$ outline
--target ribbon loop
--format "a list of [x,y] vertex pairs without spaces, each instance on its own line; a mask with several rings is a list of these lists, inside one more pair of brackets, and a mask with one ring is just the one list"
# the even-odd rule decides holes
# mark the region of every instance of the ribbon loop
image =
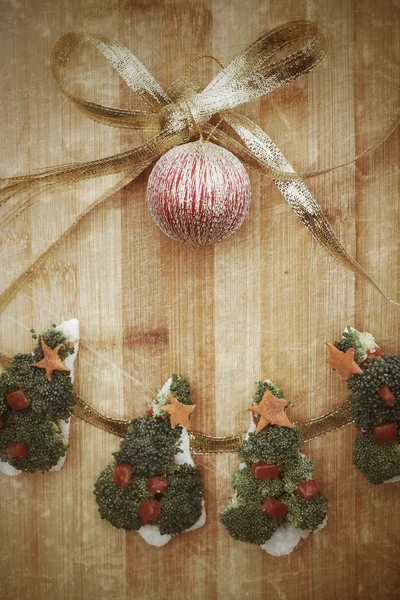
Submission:
[[[125,46],[102,36],[72,33],[62,36],[53,49],[51,60],[52,73],[61,90],[74,105],[89,117],[106,124],[123,128],[145,130],[156,134],[146,143],[117,155],[83,163],[62,165],[36,174],[0,180],[0,206],[16,194],[37,191],[43,187],[65,185],[93,177],[121,173],[121,181],[127,181],[168,150],[193,139],[198,133],[209,132],[209,137],[235,154],[248,166],[271,178],[294,211],[322,246],[345,266],[366,280],[388,299],[376,283],[356,261],[352,259],[340,243],[319,206],[302,180],[272,140],[254,123],[229,109],[271,92],[310,72],[324,59],[326,51],[324,39],[316,24],[305,21],[295,21],[276,28],[262,36],[246,48],[201,91],[186,82],[186,77],[174,83],[167,94],[136,56]],[[97,48],[128,85],[149,107],[148,111],[127,110],[103,106],[83,99],[69,92],[66,85],[65,71],[71,54],[82,41],[89,41]],[[13,296],[21,283],[34,273],[36,266],[21,275],[0,297],[0,310]],[[233,131],[228,134],[211,127],[208,122],[217,112]],[[303,40],[305,45],[292,53],[271,63],[273,55]],[[11,210],[11,216],[6,216],[6,222],[15,217]],[[396,309],[400,306],[391,300]],[[46,250],[41,257],[49,255]],[[16,205],[15,214],[20,214]]]

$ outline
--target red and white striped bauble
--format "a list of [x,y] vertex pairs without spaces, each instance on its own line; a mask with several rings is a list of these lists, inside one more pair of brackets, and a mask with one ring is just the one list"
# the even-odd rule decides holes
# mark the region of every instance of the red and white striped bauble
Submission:
[[154,166],[149,178],[147,190],[147,204],[152,217],[164,233],[174,239],[192,244],[201,245],[215,243],[229,236],[242,224],[247,214],[251,198],[250,180],[242,163],[229,151],[210,142],[197,141],[175,147],[163,155]]

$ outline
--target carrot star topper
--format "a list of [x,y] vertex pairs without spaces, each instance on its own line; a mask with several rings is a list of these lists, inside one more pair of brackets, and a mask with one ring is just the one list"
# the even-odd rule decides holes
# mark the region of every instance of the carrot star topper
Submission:
[[356,374],[363,374],[362,370],[355,360],[355,350],[352,348],[347,349],[345,353],[332,344],[328,343],[327,345],[330,355],[326,362],[337,371],[342,379],[348,380],[351,375]]
[[177,425],[183,425],[187,430],[191,430],[190,429],[189,417],[195,408],[195,405],[187,405],[180,402],[175,397],[170,394],[166,395],[170,403],[163,406],[162,410],[170,415],[171,428],[175,429]]
[[38,362],[34,363],[33,366],[38,368],[45,369],[47,379],[50,381],[52,380],[52,375],[55,370],[59,371],[63,371],[70,372],[70,369],[65,365],[64,361],[60,358],[59,354],[62,344],[59,344],[53,349],[48,346],[42,336],[41,340],[41,344],[44,355],[44,358]]
[[294,428],[294,425],[290,421],[286,414],[285,409],[289,403],[286,399],[280,399],[273,395],[271,391],[268,388],[264,393],[260,403],[247,409],[254,414],[259,416],[259,418],[256,429],[256,433],[258,433],[266,427],[270,425],[277,425],[283,427]]

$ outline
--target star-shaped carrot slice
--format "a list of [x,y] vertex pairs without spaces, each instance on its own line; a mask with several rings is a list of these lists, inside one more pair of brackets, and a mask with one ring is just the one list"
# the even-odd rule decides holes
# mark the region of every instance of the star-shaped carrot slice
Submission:
[[52,374],[54,370],[65,371],[70,372],[70,369],[65,366],[64,361],[60,358],[58,353],[60,348],[62,347],[62,344],[57,345],[54,349],[51,349],[45,342],[41,337],[41,344],[44,354],[44,358],[40,361],[32,365],[39,368],[45,369],[47,378],[50,382],[52,379]]
[[250,407],[248,410],[255,414],[259,414],[260,416],[255,433],[259,433],[263,429],[269,425],[276,425],[291,428],[295,427],[288,418],[284,410],[289,403],[287,400],[275,397],[270,390],[266,390],[261,401],[258,405]]
[[174,429],[177,425],[181,425],[190,431],[189,416],[193,411],[195,409],[195,405],[188,405],[181,403],[173,396],[169,394],[168,397],[170,403],[162,406],[162,410],[168,413],[170,417],[171,428]]
[[328,343],[327,347],[330,353],[327,363],[334,369],[337,371],[342,379],[347,380],[353,374],[363,374],[363,372],[359,365],[354,361],[355,354],[355,350],[351,348],[344,353],[333,345]]

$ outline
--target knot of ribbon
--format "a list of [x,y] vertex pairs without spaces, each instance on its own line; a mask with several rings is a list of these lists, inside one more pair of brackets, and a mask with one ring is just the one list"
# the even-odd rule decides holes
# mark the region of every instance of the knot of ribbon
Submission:
[[[320,64],[326,55],[325,41],[318,27],[313,22],[295,21],[276,28],[257,39],[220,71],[204,89],[198,91],[188,86],[184,78],[178,79],[166,93],[139,59],[124,45],[101,36],[75,33],[68,33],[59,39],[52,52],[51,67],[54,78],[64,94],[79,110],[92,119],[111,126],[133,130],[143,130],[152,136],[146,142],[125,152],[93,161],[63,165],[34,174],[1,180],[0,202],[4,203],[14,195],[51,186],[55,188],[91,178],[120,173],[120,183],[109,193],[99,198],[77,218],[73,226],[98,203],[132,180],[152,162],[173,147],[199,138],[199,129],[212,141],[231,151],[247,166],[272,179],[285,199],[322,246],[351,271],[363,277],[390,302],[399,308],[398,304],[387,297],[374,280],[344,249],[324,215],[321,208],[307,187],[302,176],[296,172],[277,146],[259,126],[231,109],[274,91],[308,73]],[[105,106],[84,99],[71,93],[67,88],[65,76],[69,58],[78,45],[85,41],[92,43],[103,55],[135,94],[139,96],[147,106],[147,110],[129,110]],[[15,280],[0,297],[0,311],[71,229],[67,231]],[[302,41],[304,46],[278,60],[272,60],[277,53]],[[398,122],[398,112],[389,129],[380,139],[379,144],[391,133]],[[216,114],[225,129],[211,125],[210,121]]]

